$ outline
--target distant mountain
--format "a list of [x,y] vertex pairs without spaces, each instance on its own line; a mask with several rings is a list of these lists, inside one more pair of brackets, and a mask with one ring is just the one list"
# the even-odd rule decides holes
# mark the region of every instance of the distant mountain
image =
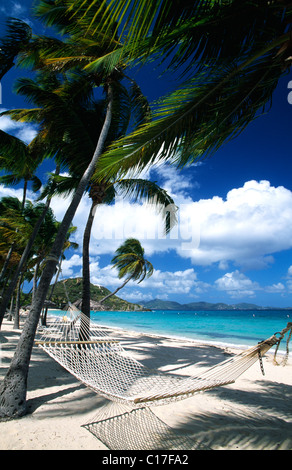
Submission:
[[[205,311],[209,310],[210,311],[233,310],[267,310],[276,309],[273,307],[262,307],[255,304],[247,303],[230,304],[220,303],[198,302],[194,302],[185,304],[181,304],[177,302],[170,301],[166,301],[159,299],[153,299],[155,300],[139,302],[140,304],[149,309],[156,310],[176,310],[195,311],[193,310]],[[278,310],[282,310],[283,309],[275,308]],[[290,308],[284,309],[285,310]]]
[[166,301],[158,299],[156,299],[149,301],[145,302],[145,301],[140,302],[140,304],[147,308],[151,309],[160,310],[181,310],[183,306],[179,303],[174,301]]

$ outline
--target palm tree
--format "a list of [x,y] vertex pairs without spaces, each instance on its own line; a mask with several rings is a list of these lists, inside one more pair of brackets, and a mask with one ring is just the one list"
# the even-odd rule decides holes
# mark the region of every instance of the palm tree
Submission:
[[[80,180],[71,202],[66,212],[58,232],[53,246],[41,276],[33,304],[19,340],[15,354],[0,390],[0,398],[1,408],[0,415],[9,416],[21,415],[25,413],[26,407],[26,387],[28,370],[34,338],[40,315],[55,268],[61,254],[63,245],[70,225],[83,194],[86,190],[94,172],[98,161],[103,151],[112,124],[116,127],[118,118],[114,113],[115,94],[114,85],[119,74],[116,70],[100,75],[99,80],[95,74],[94,80],[96,84],[101,84],[106,97],[105,99],[107,104],[103,122],[97,143],[91,159]],[[78,35],[75,28],[75,35],[71,34],[71,45],[78,46],[78,38],[81,44],[84,34],[79,31]],[[40,103],[41,107],[46,109],[48,118],[51,110],[47,101]],[[51,127],[56,127],[55,121],[57,116],[51,112]],[[31,116],[37,117],[39,110],[31,110]],[[70,34],[70,22],[66,22],[65,29]],[[65,110],[65,118],[69,118],[68,114]]]
[[[23,209],[24,207],[26,198],[28,183],[30,180],[32,183],[32,191],[37,192],[41,186],[41,181],[35,174],[37,168],[42,161],[42,154],[36,154],[34,150],[34,142],[28,145],[20,139],[4,132],[0,130],[0,168],[7,173],[0,176],[0,183],[1,183],[7,186],[19,184],[23,179],[24,182],[22,204]],[[9,249],[7,254],[6,261],[0,275],[0,282],[1,282],[13,251],[13,243]]]
[[13,186],[17,185],[22,181],[24,182],[22,203],[24,207],[29,180],[32,182],[32,189],[35,193],[39,190],[42,184],[40,180],[35,173],[39,165],[42,163],[43,155],[35,152],[34,141],[29,144],[27,144],[20,139],[4,132],[5,131],[0,130],[0,166],[3,171],[5,171],[5,174],[0,176],[0,183],[1,183],[7,186]]
[[119,279],[126,277],[126,279],[120,287],[99,301],[100,305],[102,303],[115,294],[120,290],[131,280],[138,281],[140,284],[145,278],[149,278],[153,273],[154,269],[152,265],[144,256],[144,250],[140,243],[137,239],[129,238],[116,250],[116,254],[111,261],[113,268],[118,268],[118,275]]
[[[67,192],[77,187],[82,173],[88,161],[88,155],[92,154],[96,141],[100,118],[103,113],[104,101],[95,102],[90,95],[91,82],[99,82],[99,74],[88,75],[75,73],[73,83],[66,76],[61,83],[54,75],[55,84],[43,95],[39,82],[30,80],[20,80],[15,88],[23,95],[33,97],[36,102],[46,106],[49,97],[50,106],[49,112],[44,121],[45,110],[38,110],[38,118],[42,117],[42,124],[49,119],[50,123],[52,109],[56,109],[55,113],[61,114],[58,127],[61,131],[60,136],[63,137],[62,128],[67,135],[60,146],[57,138],[54,139],[58,161],[66,164],[71,176],[70,178],[58,177],[53,180],[60,190]],[[107,139],[107,145],[125,134],[130,124],[136,126],[150,119],[149,107],[146,100],[136,82],[128,77],[120,70],[118,75],[115,71],[112,82],[114,94],[114,115],[119,119],[114,119]],[[113,183],[104,178],[103,181],[90,181],[88,189],[92,204],[84,234],[83,251],[83,295],[82,310],[89,318],[90,312],[90,284],[89,261],[89,243],[94,211],[97,205],[106,202],[110,203],[114,194]],[[166,206],[174,203],[155,183],[135,179],[131,185],[128,179],[116,184],[124,191],[133,192],[134,186],[142,198],[156,197],[156,203]],[[43,60],[42,53],[42,47],[46,47],[46,54],[50,48],[62,50],[68,46],[68,40],[65,45],[61,41],[49,40],[41,38],[41,47],[38,43],[38,60]],[[31,119],[31,110],[14,110],[9,113],[14,119]],[[72,107],[74,94],[76,94],[72,118],[68,120],[68,106]],[[22,62],[26,63],[30,59],[31,51],[27,51],[22,57]],[[60,59],[59,71],[64,73],[64,59]],[[121,82],[125,77],[130,84],[129,91]],[[80,91],[86,89],[86,108],[84,104],[84,98]],[[47,13],[53,14],[52,4],[50,4]],[[67,32],[68,28],[68,18],[64,22]],[[78,49],[78,41],[74,40],[74,47]],[[62,17],[58,9],[58,22]],[[84,40],[82,36],[82,46],[84,49]],[[166,214],[167,224],[170,217]]]
[[[5,306],[5,310],[1,311],[1,323],[14,291],[18,284],[17,292],[21,283],[21,279],[25,274],[27,268],[28,256],[26,256],[25,262],[21,263],[25,251],[31,237],[31,233],[34,231],[35,221],[43,211],[44,204],[35,204],[27,200],[24,206],[17,198],[7,197],[1,199],[0,208],[1,217],[0,222],[0,232],[2,236],[9,240],[9,243],[14,245],[14,250],[16,257],[14,256],[9,275],[12,271],[12,278],[7,289],[5,291],[1,303],[1,309]],[[39,238],[38,243],[44,240],[44,237],[52,236],[52,225],[51,223]],[[47,214],[46,221],[48,225],[48,217],[52,220],[52,215]],[[18,329],[18,317],[14,326]],[[31,255],[32,256],[37,245],[34,245]],[[7,276],[6,283],[10,278]],[[30,259],[30,264],[33,262]]]
[[[10,197],[3,197],[0,202],[0,225],[1,247],[1,282],[2,294],[12,270],[19,259],[19,252],[23,246],[23,240],[22,235],[25,231],[21,230],[23,224],[23,220],[25,208],[19,200],[18,198]],[[14,251],[10,248],[14,246]],[[9,256],[6,256],[8,252]]]
[[[17,293],[22,283],[22,279],[25,275],[26,271],[33,271],[33,296],[35,291],[38,276],[41,265],[50,249],[54,240],[57,230],[58,224],[53,213],[52,209],[48,208],[47,204],[39,203],[34,204],[28,201],[30,210],[27,211],[26,220],[26,237],[28,241],[22,254],[21,260],[23,260],[23,253],[25,253],[28,245],[32,242],[32,246],[28,255],[23,263],[19,263],[15,271],[11,282],[5,294],[6,297],[10,298],[16,283],[18,287]],[[15,309],[14,328],[19,328],[19,304]],[[42,222],[35,237],[31,237],[35,232],[35,228],[38,224],[41,218]]]
[[97,163],[103,150],[112,119],[113,94],[110,82],[105,85],[108,102],[107,112],[102,130],[99,137],[97,145],[91,160],[83,175],[62,221],[49,257],[44,268],[30,313],[24,326],[13,358],[11,364],[0,389],[0,401],[1,405],[0,416],[22,416],[26,411],[26,391],[27,377],[29,365],[35,334],[43,305],[62,250],[63,245],[72,220],[85,190],[93,174]]

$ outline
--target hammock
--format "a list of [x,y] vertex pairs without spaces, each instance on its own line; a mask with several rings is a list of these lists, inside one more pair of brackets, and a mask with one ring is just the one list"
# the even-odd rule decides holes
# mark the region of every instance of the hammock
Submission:
[[184,377],[156,370],[149,369],[126,352],[118,339],[109,336],[107,328],[102,327],[89,320],[81,311],[72,305],[69,306],[70,318],[66,316],[55,321],[42,331],[36,344],[45,351],[77,379],[96,392],[112,401],[131,405],[132,407],[151,406],[184,399],[198,392],[233,383],[244,372],[259,359],[261,364],[262,355],[266,353],[271,347],[279,343],[287,331],[292,330],[292,323],[288,323],[287,327],[280,333],[280,338],[275,335],[211,368],[197,376],[191,377]]

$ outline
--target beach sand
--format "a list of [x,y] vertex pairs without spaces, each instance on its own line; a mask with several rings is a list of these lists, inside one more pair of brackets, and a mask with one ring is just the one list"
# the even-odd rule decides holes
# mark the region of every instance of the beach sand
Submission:
[[[194,442],[199,442],[202,446],[216,450],[292,450],[292,360],[290,355],[287,366],[275,366],[272,361],[273,355],[269,354],[263,359],[265,376],[262,375],[259,364],[255,364],[233,384],[201,393],[185,400],[151,409],[160,424],[161,420],[173,429],[188,436]],[[43,351],[35,347],[32,356],[28,382],[28,392],[27,397],[29,414],[19,419],[0,422],[0,450],[108,450],[107,446],[81,425],[94,420],[97,411],[106,404],[106,400],[81,384]],[[114,336],[120,335],[124,347],[139,360],[149,367],[186,375],[195,374],[228,358],[234,351],[220,347],[175,339],[123,331],[113,331]],[[12,329],[12,323],[4,321],[0,335],[0,380],[2,381],[13,354],[20,332]],[[121,432],[120,441],[122,450],[125,433]],[[139,441],[139,436],[135,433],[135,441]]]

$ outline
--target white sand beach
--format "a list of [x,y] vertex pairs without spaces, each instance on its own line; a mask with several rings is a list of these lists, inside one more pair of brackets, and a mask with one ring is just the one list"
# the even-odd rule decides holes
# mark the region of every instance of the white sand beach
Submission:
[[[265,372],[264,377],[257,362],[234,384],[204,392],[182,401],[158,407],[152,408],[153,414],[172,428],[187,434],[190,438],[213,450],[292,450],[292,360],[290,355],[287,366],[275,366],[272,361],[273,354],[268,354],[263,360]],[[19,419],[0,422],[0,450],[105,450],[109,448],[81,425],[93,420],[96,413],[106,400],[81,384],[43,351],[34,347],[30,368],[27,394],[29,414]],[[147,366],[186,375],[195,374],[204,367],[210,367],[227,358],[233,351],[218,347],[187,341],[130,332],[119,331],[124,347]],[[1,343],[0,380],[3,379],[21,331],[12,329],[12,324],[5,320],[0,333]]]

